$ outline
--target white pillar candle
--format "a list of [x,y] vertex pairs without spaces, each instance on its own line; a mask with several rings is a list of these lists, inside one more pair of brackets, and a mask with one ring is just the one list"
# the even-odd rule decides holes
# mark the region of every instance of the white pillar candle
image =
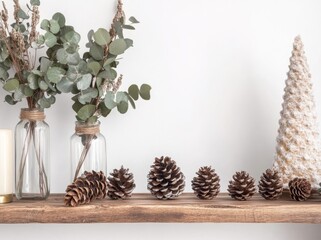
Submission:
[[13,193],[13,185],[14,175],[13,168],[14,164],[13,159],[13,134],[11,130],[7,129],[0,129],[0,203],[5,203],[10,202],[12,201]]

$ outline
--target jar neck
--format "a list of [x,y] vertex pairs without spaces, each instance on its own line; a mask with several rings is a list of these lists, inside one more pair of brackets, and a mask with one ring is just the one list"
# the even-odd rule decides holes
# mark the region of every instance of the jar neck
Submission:
[[45,119],[45,115],[43,110],[38,109],[34,109],[22,108],[20,114],[20,118],[21,120],[38,121],[44,121]]
[[89,135],[94,135],[100,133],[100,122],[98,121],[94,123],[90,123],[82,122],[77,121],[75,124],[75,130],[76,134],[80,135],[84,134]]

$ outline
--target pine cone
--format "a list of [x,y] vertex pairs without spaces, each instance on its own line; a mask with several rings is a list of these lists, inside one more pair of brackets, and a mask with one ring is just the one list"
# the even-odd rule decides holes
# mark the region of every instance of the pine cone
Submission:
[[102,171],[98,172],[92,171],[93,172],[89,172],[85,171],[84,174],[87,180],[88,180],[93,184],[94,196],[95,199],[100,199],[98,200],[105,198],[107,193],[107,181],[106,177]]
[[289,182],[289,187],[290,195],[293,200],[300,201],[304,201],[308,199],[310,197],[311,193],[311,184],[307,179],[303,178],[295,178]]
[[283,182],[281,177],[278,171],[275,171],[271,169],[267,169],[263,174],[261,177],[258,187],[259,187],[259,192],[262,197],[268,200],[275,200],[279,199],[282,194],[283,190]]
[[93,171],[91,172],[86,172],[76,179],[71,185],[67,186],[66,192],[64,200],[66,206],[70,206],[75,207],[79,205],[87,204],[96,199],[101,199],[106,196],[107,186],[106,178],[102,172],[97,172]]
[[215,173],[215,170],[210,167],[206,166],[205,167],[201,167],[197,173],[197,177],[194,177],[192,181],[192,188],[197,197],[201,199],[212,199],[217,196],[220,190],[220,183],[219,185],[220,180],[219,176]]
[[150,190],[151,194],[160,199],[166,200],[167,199],[172,199],[179,196],[184,190],[185,184],[185,179],[184,175],[177,166],[175,161],[168,157],[163,157],[159,158],[155,158],[154,164],[151,167],[151,169],[148,175],[148,184],[147,188]]
[[134,182],[133,174],[129,172],[129,169],[125,169],[122,165],[119,170],[115,169],[113,171],[108,178],[107,189],[108,187],[108,193],[107,193],[110,198],[115,200],[118,199],[126,199],[127,197],[131,197],[132,192],[136,186]]
[[256,190],[255,187],[255,181],[249,174],[244,171],[240,171],[242,172],[235,172],[237,173],[233,175],[233,180],[229,182],[228,189],[229,195],[234,199],[242,201],[250,199],[254,194]]
[[94,188],[91,182],[86,179],[84,175],[81,175],[83,176],[77,178],[71,185],[67,186],[66,193],[64,200],[66,206],[70,206],[75,207],[79,205],[86,204],[90,202],[91,202],[94,197]]

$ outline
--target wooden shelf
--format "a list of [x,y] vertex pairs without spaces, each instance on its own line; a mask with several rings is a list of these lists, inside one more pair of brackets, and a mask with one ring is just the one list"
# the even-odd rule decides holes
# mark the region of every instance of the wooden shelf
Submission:
[[7,204],[0,204],[0,223],[109,223],[120,222],[124,223],[133,222],[206,222],[255,223],[321,223],[321,196],[315,196],[305,202],[300,202],[292,201],[287,194],[277,201],[267,201],[256,195],[250,200],[242,202],[231,199],[226,193],[219,194],[218,197],[212,200],[200,200],[190,193],[186,193],[176,199],[164,201],[158,200],[149,194],[134,194],[133,197],[127,200],[111,200],[107,199],[93,202],[92,204],[74,208],[63,206],[63,194],[52,194],[47,201],[17,201]]

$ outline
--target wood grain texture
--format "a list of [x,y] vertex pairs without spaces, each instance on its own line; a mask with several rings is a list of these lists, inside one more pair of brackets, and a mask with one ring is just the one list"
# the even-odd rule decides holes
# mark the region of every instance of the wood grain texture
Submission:
[[184,223],[193,222],[209,222],[254,223],[321,223],[321,196],[316,196],[305,202],[291,201],[287,193],[280,200],[274,201],[267,201],[256,195],[250,200],[242,202],[231,199],[226,193],[219,194],[218,197],[212,200],[200,200],[190,193],[186,193],[174,200],[158,200],[149,194],[134,194],[133,197],[127,200],[111,200],[107,199],[95,202],[90,205],[86,205],[74,208],[63,206],[63,194],[52,194],[47,201],[15,201],[9,204],[4,204],[0,205],[0,223],[108,223],[149,222],[180,222]]

